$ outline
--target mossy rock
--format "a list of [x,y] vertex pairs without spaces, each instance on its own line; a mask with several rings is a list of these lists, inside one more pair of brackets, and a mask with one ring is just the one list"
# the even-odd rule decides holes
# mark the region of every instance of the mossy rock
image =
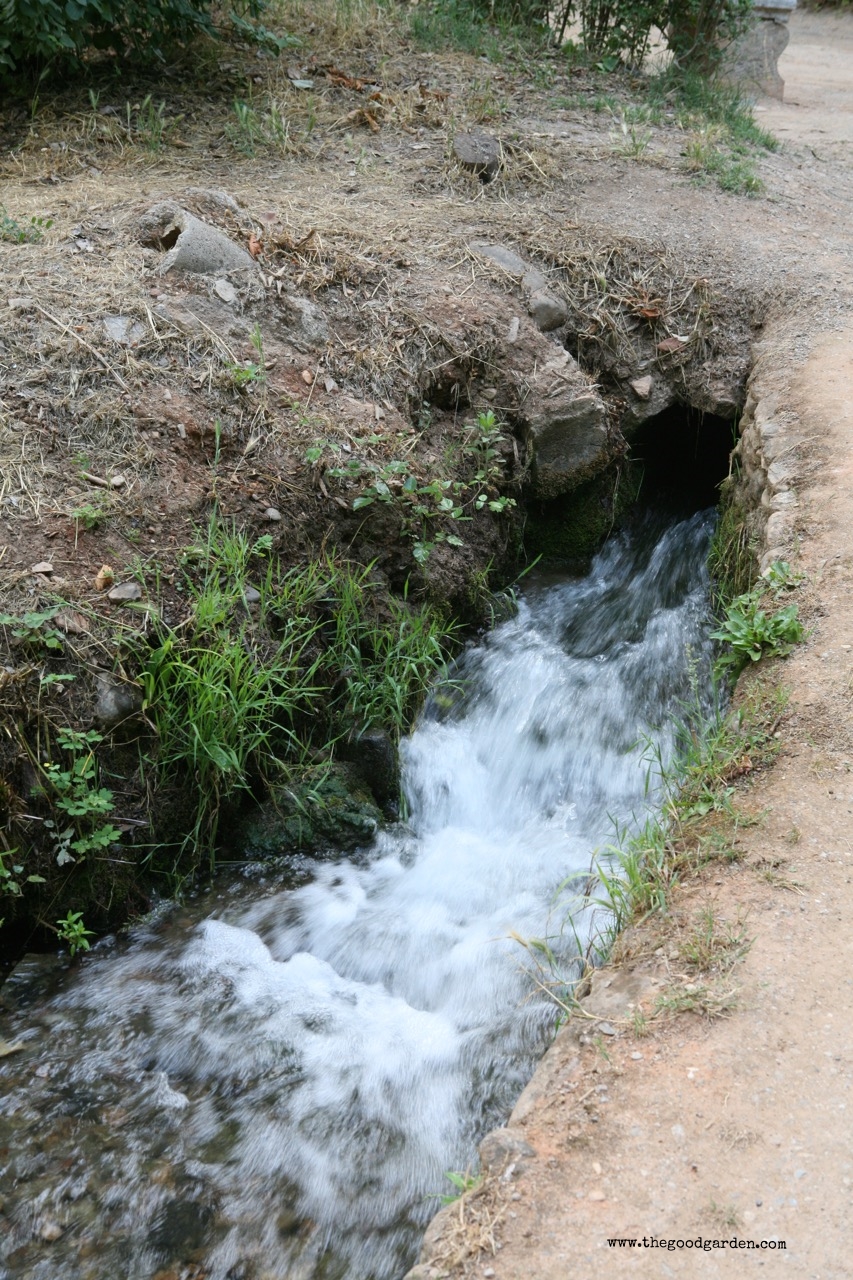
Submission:
[[250,858],[264,859],[295,850],[319,851],[330,848],[346,850],[371,842],[382,821],[382,813],[352,767],[339,763],[330,767],[318,767],[287,786],[282,785],[242,824],[235,835],[234,842]]
[[544,562],[583,570],[614,528],[627,514],[639,495],[643,471],[637,463],[621,462],[619,466],[581,485],[570,494],[543,504],[533,504],[528,508],[525,532],[525,546],[529,559],[539,555]]

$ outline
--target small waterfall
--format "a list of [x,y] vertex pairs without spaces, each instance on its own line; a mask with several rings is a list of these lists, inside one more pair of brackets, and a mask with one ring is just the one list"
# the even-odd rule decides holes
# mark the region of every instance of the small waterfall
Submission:
[[0,1062],[0,1179],[8,1230],[0,1245],[0,1279],[147,1280],[160,1272],[227,1280],[300,1279],[395,1280],[411,1265],[423,1227],[450,1186],[444,1174],[472,1166],[481,1134],[505,1118],[554,1032],[556,1007],[533,983],[515,936],[549,938],[566,972],[590,938],[591,919],[582,909],[569,924],[555,898],[560,884],[585,883],[594,849],[612,839],[614,823],[637,824],[649,805],[644,741],[671,752],[669,721],[708,661],[706,556],[714,513],[611,539],[583,580],[534,582],[511,619],[466,653],[402,748],[409,823],[385,832],[354,861],[318,862],[308,883],[294,890],[265,867],[138,929],[128,944],[102,947],[46,997],[18,979],[7,992],[20,1003],[3,1035],[25,1039],[29,1052]]

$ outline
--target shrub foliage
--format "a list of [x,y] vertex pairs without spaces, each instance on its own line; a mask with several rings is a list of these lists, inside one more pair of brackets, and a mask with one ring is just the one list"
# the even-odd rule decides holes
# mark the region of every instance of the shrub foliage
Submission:
[[[92,49],[121,53],[132,51],[156,60],[170,44],[183,42],[199,33],[214,35],[218,32],[211,13],[212,0],[0,0],[0,69],[8,73],[28,64],[45,64],[56,60],[79,61],[87,50]],[[243,0],[233,18],[241,27],[248,19],[260,17],[266,0]]]

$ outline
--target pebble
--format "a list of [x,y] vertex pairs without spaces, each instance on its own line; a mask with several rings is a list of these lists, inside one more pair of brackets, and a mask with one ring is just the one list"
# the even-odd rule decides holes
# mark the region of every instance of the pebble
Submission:
[[58,1241],[63,1234],[63,1228],[55,1220],[47,1219],[39,1229],[39,1236],[41,1240],[50,1243]]
[[265,519],[272,522],[277,522],[281,520],[281,513],[276,507],[269,507],[265,510],[264,515]]
[[108,599],[114,602],[122,602],[138,600],[142,598],[142,589],[139,583],[135,582],[128,582],[117,585],[108,592]]
[[214,290],[220,299],[229,304],[234,304],[237,300],[237,291],[233,285],[228,281],[224,279],[216,279],[214,286]]
[[112,487],[119,488],[125,485],[125,478],[122,474],[118,473],[110,477],[110,483]]
[[596,1188],[590,1191],[587,1198],[591,1201],[598,1202],[602,1202],[606,1200],[606,1194],[601,1190]]
[[493,1267],[486,1267],[483,1272],[483,1276],[488,1279],[495,1277],[496,1273]]
[[638,1051],[633,1051],[630,1056],[632,1060],[638,1061],[643,1060],[643,1054]]
[[301,377],[303,382],[308,386],[312,385],[314,379],[309,369],[306,369],[301,372]]
[[32,566],[30,572],[33,574],[53,574],[53,564],[47,561],[42,561]]
[[614,1027],[610,1023],[605,1021],[598,1024],[597,1028],[596,1028],[599,1033],[607,1036],[616,1036],[617,1033]]
[[258,603],[261,598],[261,594],[255,587],[247,586],[244,590],[244,597],[247,604]]

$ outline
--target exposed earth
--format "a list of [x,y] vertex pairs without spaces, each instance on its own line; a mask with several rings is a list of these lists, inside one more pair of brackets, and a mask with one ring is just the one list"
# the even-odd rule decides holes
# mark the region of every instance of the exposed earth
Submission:
[[[517,525],[482,513],[459,549],[437,545],[422,575],[401,531],[353,518],[351,488],[331,483],[306,453],[324,440],[384,462],[406,447],[426,480],[441,466],[463,416],[499,409],[512,426],[502,493],[520,495],[528,482],[524,447],[536,425],[530,404],[549,339],[531,323],[518,281],[471,246],[500,243],[535,263],[564,307],[586,390],[606,395],[611,446],[644,397],[629,390],[640,371],[608,356],[607,317],[649,311],[659,356],[654,375],[696,408],[721,416],[739,401],[751,366],[747,415],[755,475],[771,467],[755,526],[758,556],[785,557],[804,578],[795,591],[808,639],[767,675],[791,695],[775,730],[782,748],[772,768],[745,767],[736,784],[736,858],[716,860],[674,888],[667,914],[632,927],[544,1061],[509,1122],[518,1145],[493,1144],[483,1184],[443,1212],[429,1233],[419,1275],[518,1278],[743,1274],[755,1264],[818,1280],[848,1275],[853,1152],[847,1115],[853,1077],[853,819],[853,276],[849,232],[853,177],[853,15],[795,14],[782,64],[787,101],[758,103],[757,118],[783,145],[754,159],[763,190],[750,196],[722,191],[685,167],[685,128],[674,116],[632,133],[623,104],[592,110],[594,86],[555,65],[538,88],[478,59],[401,49],[378,24],[361,33],[318,24],[312,61],[303,47],[292,74],[259,60],[259,78],[287,102],[294,133],[245,157],[228,132],[205,126],[203,106],[167,131],[165,148],[145,147],[157,124],[116,92],[6,119],[3,203],[17,220],[52,219],[38,243],[0,246],[0,492],[4,610],[44,607],[58,590],[80,613],[67,635],[84,649],[114,611],[96,580],[101,565],[144,585],[143,607],[159,572],[159,608],[181,615],[179,558],[215,493],[222,507],[294,560],[333,539],[378,562],[391,591],[406,581],[462,610],[473,579],[489,561],[510,571]],[[159,273],[167,243],[142,242],[139,217],[166,198],[223,229],[261,263],[249,280]],[[452,156],[455,134],[482,127],[502,139],[505,166],[490,184],[461,169]],[[607,1239],[651,1237],[786,1242],[755,1253],[610,1249]],[[514,321],[524,359],[506,355]],[[604,306],[621,289],[632,305]],[[126,817],[143,811],[129,790]],[[311,128],[299,95],[311,93]]]

